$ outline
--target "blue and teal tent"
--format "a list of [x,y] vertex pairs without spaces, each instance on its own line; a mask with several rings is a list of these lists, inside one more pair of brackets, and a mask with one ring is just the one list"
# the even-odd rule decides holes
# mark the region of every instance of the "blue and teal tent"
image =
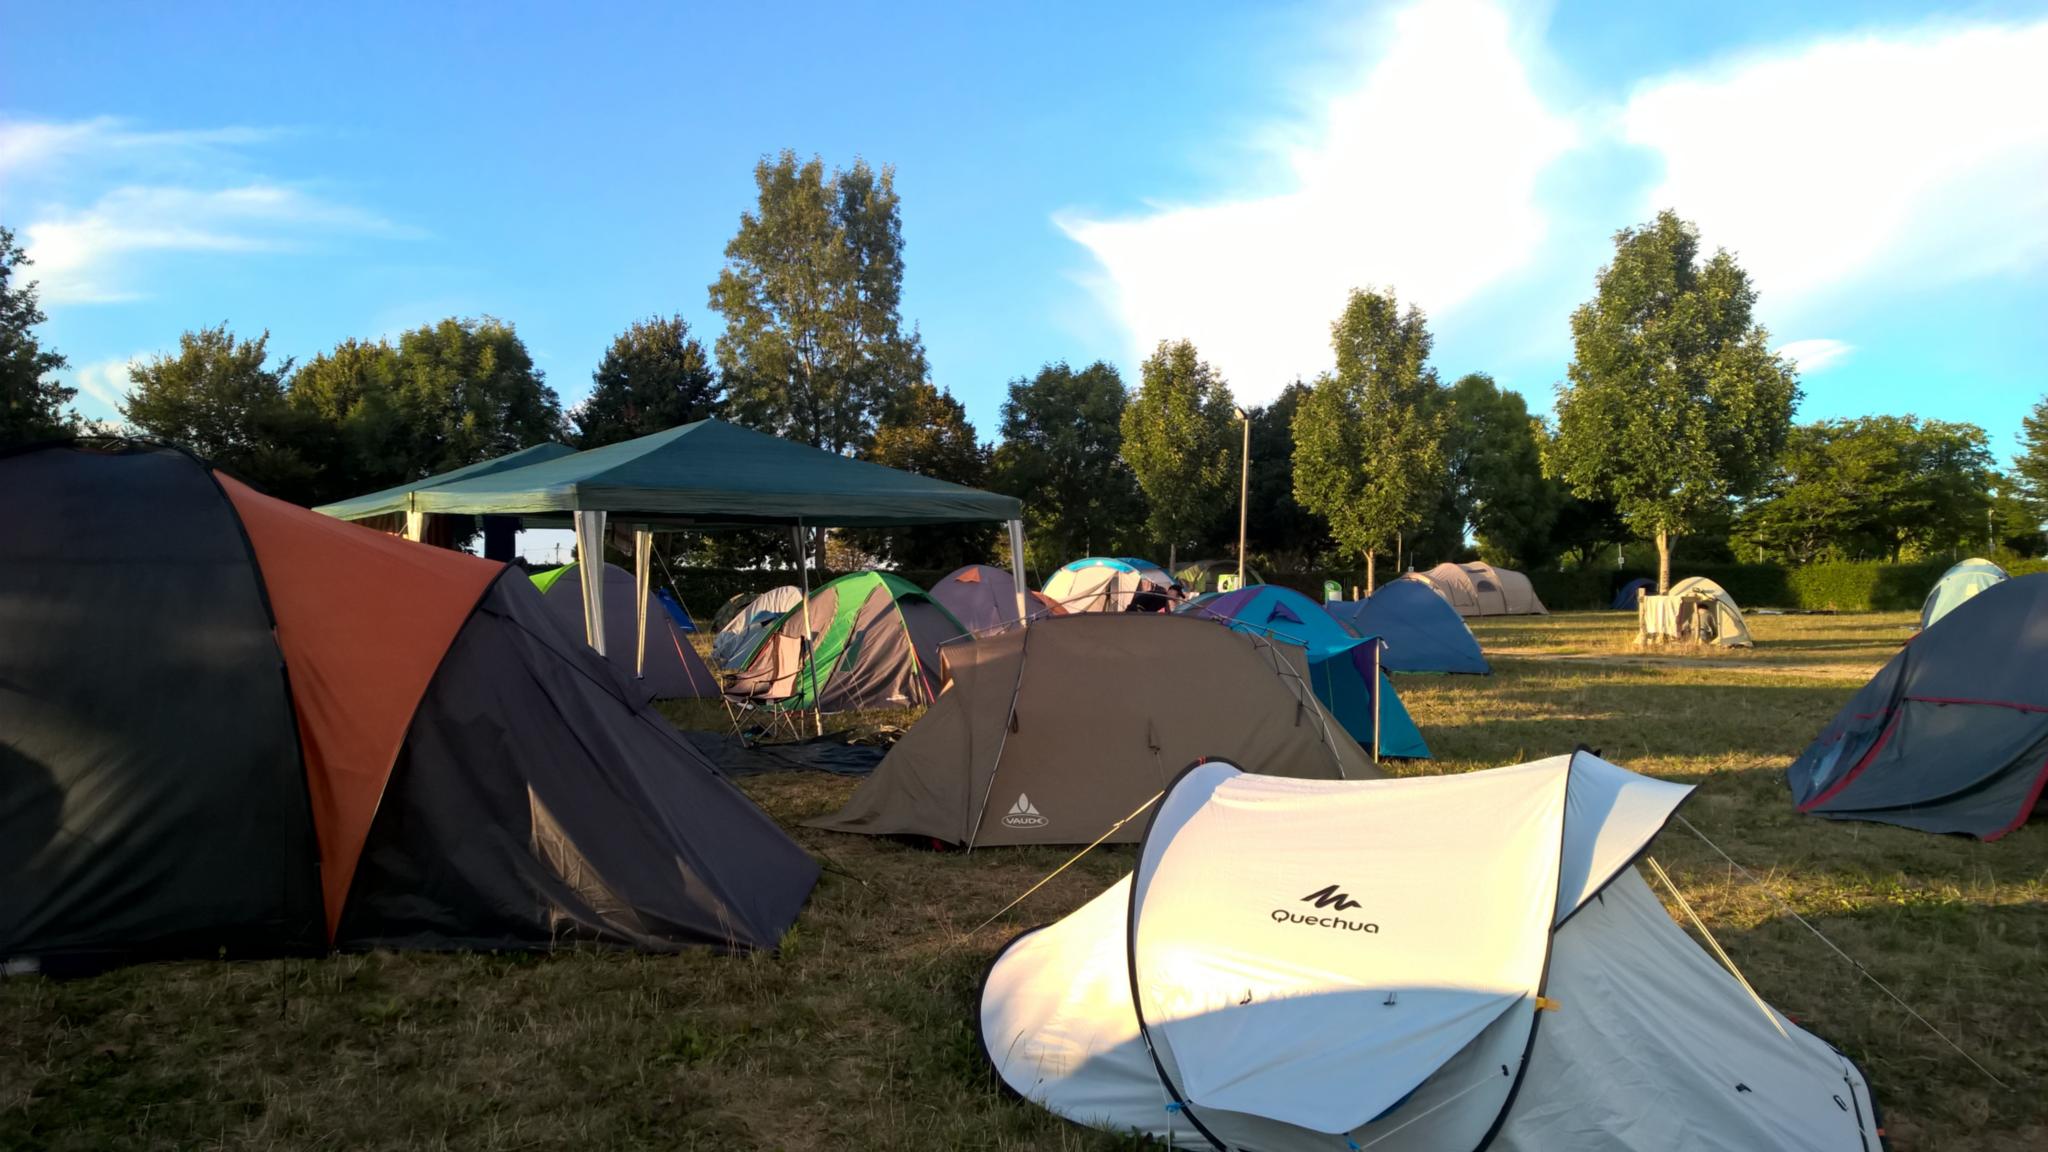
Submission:
[[1930,591],[1923,604],[1920,629],[1927,629],[1957,607],[1982,592],[2009,579],[2008,574],[1993,561],[1972,557],[1951,567]]
[[1328,602],[1321,607],[1354,634],[1364,637],[1376,636],[1384,642],[1381,663],[1383,670],[1408,673],[1490,674],[1490,669],[1474,636],[1458,612],[1429,585],[1415,580],[1396,580],[1382,586],[1366,600]]
[[1305,649],[1314,693],[1361,746],[1373,747],[1375,702],[1378,707],[1378,755],[1386,757],[1429,758],[1430,754],[1422,736],[1383,671],[1374,690],[1374,651],[1379,639],[1353,635],[1311,599],[1286,587],[1257,585],[1213,597],[1192,612],[1213,617],[1231,628]]

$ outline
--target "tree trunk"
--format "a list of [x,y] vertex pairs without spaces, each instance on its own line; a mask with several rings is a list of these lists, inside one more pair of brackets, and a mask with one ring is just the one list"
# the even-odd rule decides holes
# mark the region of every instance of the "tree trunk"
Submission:
[[1370,597],[1375,589],[1375,562],[1376,556],[1375,551],[1369,549],[1366,553],[1366,596]]
[[1659,556],[1658,589],[1660,595],[1668,594],[1670,585],[1670,560],[1673,536],[1666,530],[1660,528],[1656,534],[1656,542]]

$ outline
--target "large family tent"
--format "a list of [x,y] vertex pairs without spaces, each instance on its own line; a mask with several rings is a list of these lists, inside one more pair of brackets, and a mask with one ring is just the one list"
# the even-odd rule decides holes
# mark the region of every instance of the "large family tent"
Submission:
[[1443,563],[1423,573],[1410,573],[1404,578],[1422,581],[1443,596],[1462,617],[1539,614],[1548,614],[1525,574],[1479,562],[1465,564]]
[[[1018,624],[1017,585],[1010,571],[989,565],[973,564],[958,569],[944,577],[930,589],[931,598],[951,613],[967,633],[979,636]],[[1031,620],[1064,613],[1064,609],[1041,592],[1028,590],[1025,594]]]
[[1376,778],[1381,773],[1309,692],[1300,650],[1187,617],[1143,618],[1126,615],[1080,614],[1049,619],[948,650],[949,687],[836,814],[810,822],[814,827],[865,834],[914,836],[960,845],[1086,844],[1105,834],[1114,842],[1136,841],[1143,821],[1129,818],[1198,756],[1253,757],[1273,774],[1336,779]]
[[1277,779],[1215,761],[1190,766],[1159,801],[1130,875],[1063,919],[1012,940],[986,973],[976,1015],[981,1046],[1003,1085],[1072,1121],[1185,1149],[1560,1152],[1876,1152],[1882,1137],[1867,1080],[1846,1056],[1759,1001],[1683,932],[1632,865],[1690,790],[1578,754],[1479,773],[1355,782]]
[[1939,627],[1920,632],[1846,704],[1815,741],[1788,767],[1787,779],[1798,810],[1828,818],[1878,821],[1931,832],[1962,833],[1991,841],[2017,829],[2039,810],[2048,781],[2048,574],[2034,574],[1997,584],[1951,611]]
[[744,600],[728,618],[721,622],[713,641],[713,657],[722,668],[735,668],[751,651],[763,633],[787,613],[801,604],[802,592],[796,585],[783,585]]
[[1140,559],[1128,558],[1089,557],[1066,564],[1047,580],[1042,591],[1068,613],[1115,612],[1159,612],[1169,610],[1180,591],[1175,579],[1156,564]]
[[[633,574],[615,565],[606,564],[604,612],[607,656],[647,699],[716,698],[721,691],[717,680],[661,603],[652,604],[646,614],[643,635],[636,641],[635,632],[639,624],[638,597]],[[581,582],[574,564],[532,573],[533,583],[543,593],[543,603],[567,635],[581,637],[584,629],[584,609],[581,599]]]
[[[1182,566],[1172,573],[1188,595],[1193,596],[1220,591],[1219,577],[1226,575],[1235,577],[1238,571],[1237,561],[1233,559],[1210,559],[1196,561]],[[1244,582],[1246,586],[1263,583],[1263,577],[1252,567],[1246,566],[1244,570]]]
[[1964,602],[1994,585],[2009,580],[2008,573],[1991,561],[1979,558],[1969,558],[1949,568],[1930,591],[1923,604],[1920,626],[1924,631]]
[[[832,711],[904,707],[931,702],[938,695],[938,646],[964,632],[960,623],[915,585],[891,573],[867,571],[842,576],[811,593],[808,622],[801,602],[757,635],[752,648],[741,657],[727,695],[780,709]],[[805,635],[813,637],[806,659]]]
[[1639,640],[1680,640],[1713,644],[1724,647],[1751,647],[1754,643],[1742,614],[1734,599],[1717,583],[1704,577],[1691,577],[1673,584],[1666,595],[1646,594],[1639,599]]
[[1420,581],[1398,580],[1381,586],[1366,600],[1327,602],[1322,608],[1359,636],[1376,636],[1382,641],[1381,666],[1389,672],[1487,674],[1491,671],[1470,628],[1446,600]]
[[1304,649],[1314,693],[1360,745],[1385,757],[1429,758],[1427,746],[1384,672],[1374,675],[1379,639],[1355,635],[1307,596],[1281,586],[1257,585],[1214,596],[1192,613],[1217,619],[1233,628]]
[[627,689],[617,670],[555,624],[529,581],[507,565],[399,540],[263,496],[176,449],[98,442],[33,450],[0,459],[0,487],[14,499],[0,547],[0,956],[97,964],[156,956],[235,956],[379,947],[543,949],[572,939],[643,948],[774,948],[816,883],[817,867],[775,824]]

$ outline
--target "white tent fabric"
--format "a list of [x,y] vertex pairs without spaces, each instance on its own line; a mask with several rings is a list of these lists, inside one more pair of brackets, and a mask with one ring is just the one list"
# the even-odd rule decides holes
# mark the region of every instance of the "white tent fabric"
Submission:
[[1160,802],[1134,874],[1065,919],[1015,940],[990,968],[978,1014],[985,1051],[1005,1084],[1075,1122],[1142,1133],[1182,1148],[1419,1151],[1425,1149],[1864,1149],[1876,1146],[1874,1112],[1860,1072],[1828,1046],[1777,1016],[1790,1038],[1674,924],[1629,865],[1691,789],[1641,777],[1583,753],[1465,776],[1350,782],[1248,776],[1219,761],[1191,768]]
[[752,646],[751,642],[760,630],[773,623],[802,601],[801,590],[793,584],[774,588],[755,597],[729,619],[714,638],[712,649],[714,659],[721,667],[732,668]]

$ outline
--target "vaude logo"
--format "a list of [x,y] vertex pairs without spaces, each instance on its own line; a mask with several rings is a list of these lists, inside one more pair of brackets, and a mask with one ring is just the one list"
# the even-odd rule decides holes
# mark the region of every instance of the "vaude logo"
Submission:
[[[1379,933],[1379,926],[1373,922],[1352,920],[1341,916],[1331,915],[1322,916],[1275,907],[1269,915],[1275,923],[1293,923],[1324,928],[1375,934]],[[1299,903],[1312,903],[1317,910],[1333,909],[1342,912],[1361,907],[1360,903],[1338,889],[1337,885],[1331,884],[1300,898]]]
[[1046,826],[1049,822],[1030,801],[1026,794],[1021,793],[1002,820],[1004,825],[1015,828],[1037,828]]

